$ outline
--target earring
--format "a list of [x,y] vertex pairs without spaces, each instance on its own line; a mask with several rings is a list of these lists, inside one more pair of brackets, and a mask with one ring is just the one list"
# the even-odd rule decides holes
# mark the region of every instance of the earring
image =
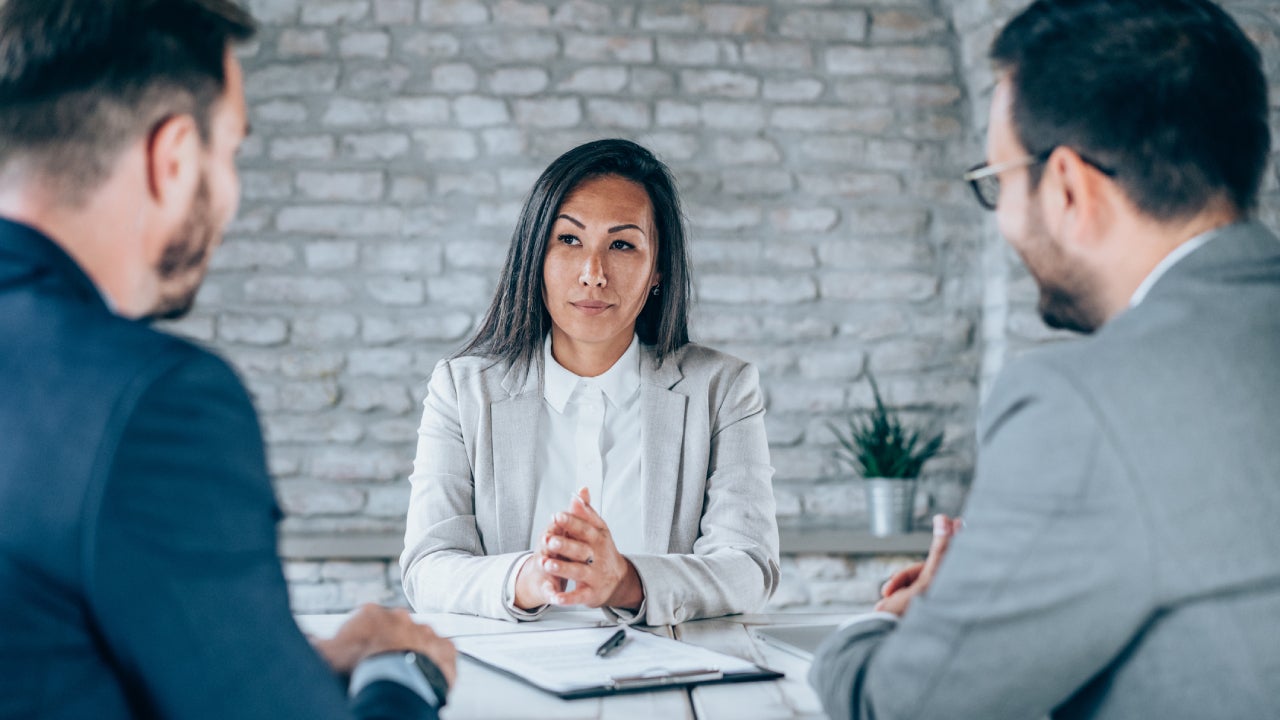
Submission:
[[660,295],[660,285],[656,285],[652,287],[651,292],[652,296],[656,297]]

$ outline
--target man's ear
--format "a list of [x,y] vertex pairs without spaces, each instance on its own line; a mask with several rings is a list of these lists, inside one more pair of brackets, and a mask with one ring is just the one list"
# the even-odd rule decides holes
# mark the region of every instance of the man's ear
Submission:
[[148,193],[163,215],[184,216],[195,193],[200,175],[201,150],[202,144],[197,124],[191,115],[175,114],[160,121],[151,132],[147,144],[147,171]]
[[1075,150],[1060,145],[1045,162],[1040,193],[1042,216],[1047,230],[1061,242],[1086,249],[1098,242],[1106,235],[1102,231],[1110,221],[1112,210],[1111,204],[1114,188],[1106,176],[1081,158]]

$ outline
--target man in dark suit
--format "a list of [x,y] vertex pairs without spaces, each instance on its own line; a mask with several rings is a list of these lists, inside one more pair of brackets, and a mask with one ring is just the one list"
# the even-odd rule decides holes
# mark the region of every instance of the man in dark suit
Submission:
[[[215,246],[238,201],[234,155],[247,130],[241,71],[230,47],[253,34],[253,20],[230,0],[10,0],[0,3],[0,434],[0,718],[434,718],[454,669],[453,647],[402,612],[368,606],[314,650],[292,620],[276,548],[277,510],[254,412],[241,382],[223,361],[199,347],[153,330],[146,319],[181,315],[190,306]],[[351,674],[346,691],[337,676]]]
[[1007,367],[986,401],[978,427],[979,457],[963,529],[948,543],[951,522],[940,517],[937,543],[925,564],[891,580],[878,614],[844,628],[819,649],[810,677],[832,718],[1208,718],[1280,718],[1280,535],[1273,531],[1280,498],[1280,243],[1268,229],[1251,221],[1270,148],[1267,89],[1258,51],[1226,12],[1207,0],[1038,0],[1008,25],[992,45],[999,78],[993,99],[986,162],[967,176],[1040,287],[1040,312],[1048,324],[1091,335],[1031,352]]

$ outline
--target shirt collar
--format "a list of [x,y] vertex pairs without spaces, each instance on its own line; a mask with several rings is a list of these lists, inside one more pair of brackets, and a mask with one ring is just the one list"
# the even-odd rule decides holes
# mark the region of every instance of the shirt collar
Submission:
[[1204,245],[1220,236],[1224,228],[1230,226],[1223,226],[1198,235],[1181,244],[1162,259],[1142,282],[1133,294],[1129,303],[1129,308],[1137,307],[1144,299],[1159,279],[1180,261]]
[[[70,283],[79,296],[88,300],[100,300],[114,313],[109,297],[94,283],[87,273],[62,246],[36,228],[0,216],[0,285],[10,278],[8,273],[16,273],[25,276],[31,272],[32,266],[50,270],[59,275],[63,281]],[[5,260],[15,260],[11,264]]]
[[620,407],[634,396],[640,385],[640,357],[638,337],[634,335],[626,351],[606,372],[593,378],[583,378],[567,370],[554,359],[550,333],[544,341],[543,355],[544,363],[544,398],[559,413],[563,413],[566,405],[579,383],[588,382],[598,387],[615,407]]

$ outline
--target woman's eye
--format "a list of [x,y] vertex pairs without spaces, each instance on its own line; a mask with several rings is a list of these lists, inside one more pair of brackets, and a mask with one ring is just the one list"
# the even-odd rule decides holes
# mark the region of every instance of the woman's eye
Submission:
[[562,234],[558,236],[558,239],[562,244],[571,245],[581,244],[578,237],[570,234]]
[[616,240],[611,243],[611,249],[626,250],[633,249],[634,247],[631,243],[621,240]]

